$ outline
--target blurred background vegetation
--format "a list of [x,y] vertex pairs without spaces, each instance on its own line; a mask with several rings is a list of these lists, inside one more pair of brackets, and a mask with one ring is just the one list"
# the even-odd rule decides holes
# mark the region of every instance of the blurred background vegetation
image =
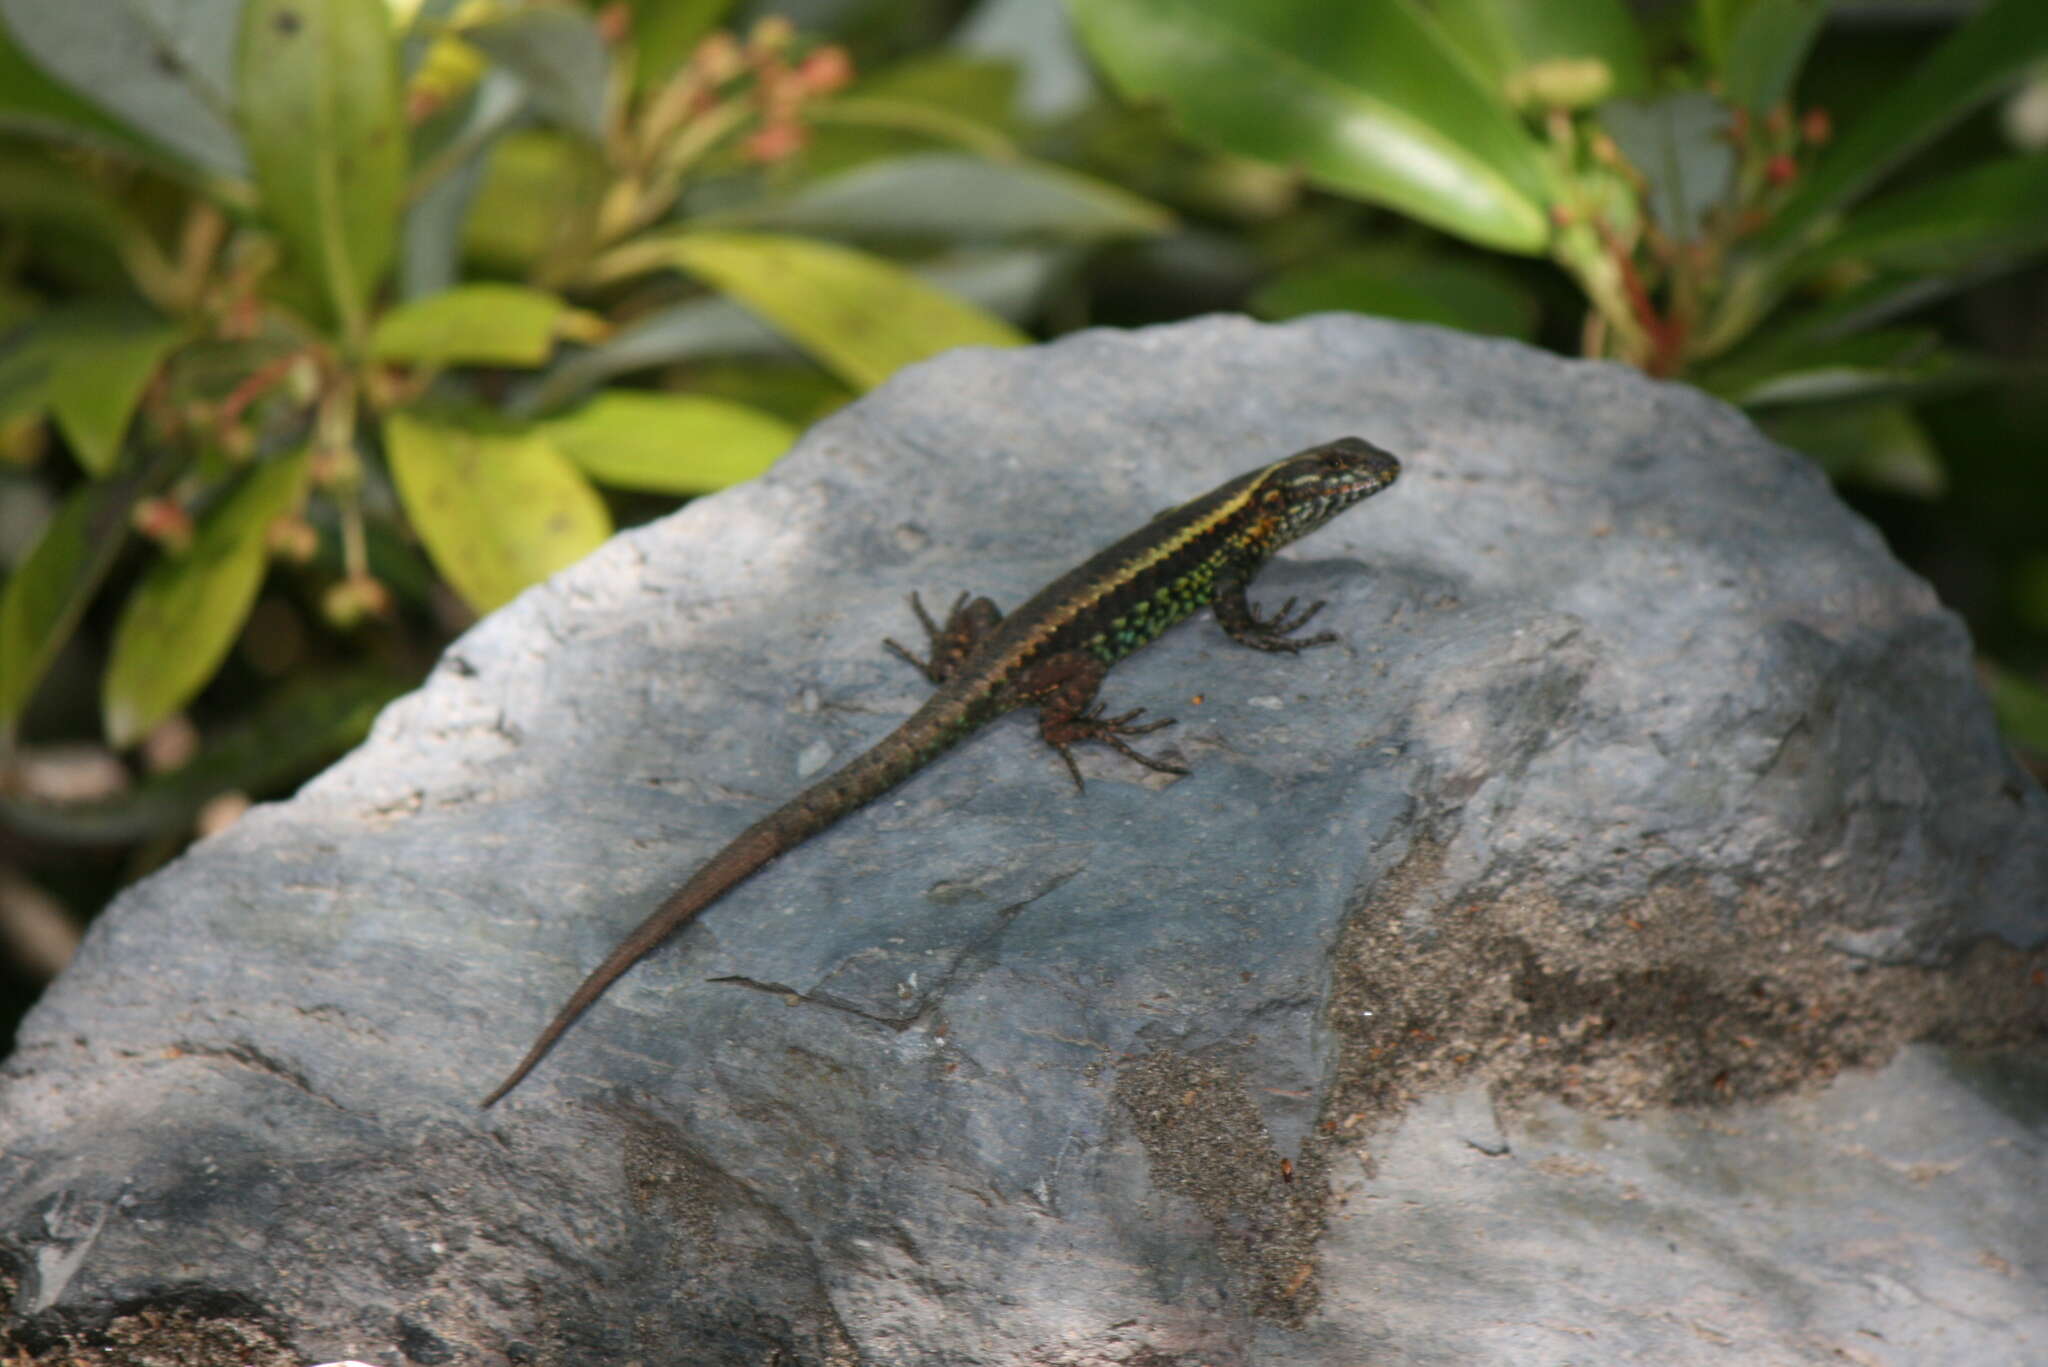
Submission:
[[1818,463],[1969,622],[2007,734],[2041,773],[2048,741],[2048,4],[1757,0],[1070,0],[616,0],[0,0],[0,1020],[8,1029],[115,890],[342,753],[467,623],[631,524],[765,469],[805,425],[935,351],[1239,309],[1272,320],[1333,308],[1433,323],[1623,362],[1718,393]]

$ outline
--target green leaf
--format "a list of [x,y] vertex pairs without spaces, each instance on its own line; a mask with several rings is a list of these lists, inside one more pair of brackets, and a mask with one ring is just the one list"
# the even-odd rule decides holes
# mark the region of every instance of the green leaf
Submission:
[[1675,237],[1689,237],[1698,232],[1708,212],[1727,201],[1734,183],[1737,159],[1728,137],[1730,114],[1723,102],[1702,91],[1678,91],[1645,100],[1617,100],[1601,107],[1598,118],[1631,163],[1649,180],[1649,203],[1658,222]]
[[133,130],[50,77],[18,46],[4,20],[5,7],[0,5],[0,129],[131,156],[146,155]]
[[967,56],[956,51],[910,58],[862,75],[847,92],[805,107],[813,135],[802,157],[801,174],[809,180],[828,176],[870,161],[930,150],[934,141],[998,160],[1018,155],[1014,109],[1017,74],[1009,63]]
[[1988,258],[2010,258],[2048,247],[2048,153],[1995,161],[1885,197],[1857,211],[1839,231],[1800,255],[1786,273],[1804,277],[1839,261],[1854,260],[1885,270],[1937,273],[1981,268]]
[[579,11],[553,8],[520,9],[458,30],[463,38],[525,81],[540,112],[552,121],[597,143],[603,140],[611,62],[609,54],[589,15]]
[[119,748],[132,744],[194,697],[219,668],[253,606],[268,560],[267,535],[272,522],[297,508],[305,491],[308,461],[302,451],[255,467],[232,492],[201,519],[191,545],[183,554],[159,556],[126,602],[116,625],[102,691],[103,724],[111,744]]
[[0,221],[29,224],[43,231],[93,239],[118,255],[142,229],[122,203],[101,189],[97,182],[62,160],[23,149],[0,147]]
[[734,0],[626,0],[633,15],[631,39],[634,51],[636,88],[647,89],[663,83],[687,59],[699,40],[715,28]]
[[43,320],[57,332],[49,341],[59,356],[49,384],[48,399],[53,418],[81,465],[96,475],[106,475],[113,466],[132,415],[159,364],[181,335],[177,326],[139,305],[108,301],[79,304]]
[[1413,251],[1358,251],[1283,273],[1258,291],[1250,301],[1251,312],[1264,319],[1279,320],[1334,309],[1451,327],[1476,333],[1532,340],[1538,318],[1538,302],[1514,280],[1484,263],[1432,258]]
[[1985,376],[1987,368],[1943,347],[1939,336],[1928,329],[1878,329],[1824,344],[1805,346],[1762,345],[1727,359],[1696,377],[1700,386],[1729,401],[1752,407],[1919,393],[1955,387]]
[[1447,38],[1492,78],[1496,89],[1512,95],[1542,95],[1545,70],[1560,78],[1577,66],[1596,79],[1583,100],[1531,99],[1532,104],[1576,108],[1616,95],[1637,94],[1650,86],[1649,65],[1640,28],[1622,0],[1573,0],[1562,5],[1553,0],[1434,0],[1433,11]]
[[1770,331],[1771,345],[1802,347],[1862,332],[1981,282],[1999,263],[1992,263],[1992,270],[1968,269],[1944,275],[1881,274],[1845,289],[1807,308],[1789,312],[1774,320]]
[[204,804],[223,792],[236,791],[260,796],[283,789],[364,738],[379,709],[411,685],[374,666],[337,674],[314,673],[266,698],[218,734],[209,734],[198,756],[175,770],[152,775],[119,795],[100,801],[63,805],[0,795],[0,821],[31,839],[61,844],[108,845],[179,836],[189,831]]
[[1087,0],[1069,6],[1090,50],[1128,96],[1161,98],[1194,138],[1238,154],[1297,168],[1328,188],[1383,204],[1485,246],[1532,255],[1545,249],[1551,232],[1546,210],[1552,182],[1541,151],[1500,98],[1411,0],[1335,6],[1324,0]]
[[178,328],[142,305],[123,300],[87,299],[37,317],[19,331],[0,368],[0,415],[12,417],[48,411],[82,467],[95,476],[104,476],[114,467],[127,426],[156,368],[181,335]]
[[393,258],[407,156],[396,55],[384,5],[352,0],[247,0],[240,33],[238,111],[267,217],[285,239],[301,272],[321,288],[351,343],[362,336],[368,301]]
[[1720,72],[1725,69],[1727,55],[1736,26],[1757,0],[1695,0],[1689,15],[1689,35],[1694,45],[1705,58],[1713,71]]
[[622,269],[667,264],[686,271],[734,298],[804,347],[859,389],[879,385],[899,368],[960,345],[1013,346],[1028,340],[1003,321],[927,285],[888,261],[827,243],[769,235],[686,233],[650,239],[616,255]]
[[405,511],[442,576],[478,613],[488,612],[599,546],[612,531],[609,515],[598,492],[550,441],[538,434],[468,426],[409,413],[393,413],[384,421],[385,456]]
[[1166,231],[1173,223],[1171,211],[1107,183],[1048,163],[996,162],[951,152],[932,152],[874,161],[806,186],[789,199],[695,220],[701,227],[733,225],[836,237],[974,239],[1029,235],[1085,240],[1152,235]]
[[1947,474],[1937,448],[1909,407],[1896,402],[1852,403],[1817,404],[1771,411],[1759,416],[1759,424],[1774,440],[1810,455],[1836,482],[1854,483],[1896,494],[1930,500],[1938,498],[1947,490]]
[[910,57],[874,71],[863,73],[850,91],[862,98],[917,104],[954,114],[1005,133],[1015,132],[1018,73],[1013,63],[954,51],[942,51]]
[[717,398],[633,391],[612,391],[600,394],[570,414],[543,424],[538,432],[591,477],[606,485],[679,495],[711,492],[759,475],[789,448],[797,433],[791,425],[758,410]]
[[1883,176],[1990,97],[2023,76],[2032,64],[2048,53],[2048,5],[2038,0],[1990,0],[1902,84],[1849,128],[1767,228],[1758,245],[1761,251],[1781,250],[1801,240],[1825,216],[1859,198]]
[[1730,103],[1760,117],[1789,97],[1795,79],[1825,15],[1828,0],[1765,0],[1751,5],[1734,23],[1726,39],[1725,54],[1714,61]]
[[558,328],[570,307],[555,294],[524,286],[488,282],[460,286],[393,308],[380,319],[371,336],[371,354],[379,360],[434,365],[538,366],[547,360]]
[[[946,143],[987,159],[1008,160],[1019,155],[1014,140],[1007,134],[977,120],[924,103],[849,95],[818,104],[806,112],[818,134],[806,150],[805,164],[820,175],[902,152],[895,144],[902,140],[920,148],[931,140]],[[831,136],[836,133],[858,135],[852,138]]]
[[232,121],[231,76],[239,0],[0,0],[0,14],[19,46],[40,68],[92,103],[112,112],[130,129],[205,170],[238,178],[245,173],[245,158]]
[[68,637],[126,541],[133,504],[148,492],[165,467],[160,466],[152,472],[85,484],[72,493],[0,591],[0,733],[12,727],[25,709],[40,679]]

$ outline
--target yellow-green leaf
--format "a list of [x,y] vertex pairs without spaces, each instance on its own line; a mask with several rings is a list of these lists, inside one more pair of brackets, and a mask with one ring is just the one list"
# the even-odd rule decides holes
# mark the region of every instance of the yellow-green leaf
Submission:
[[564,300],[546,291],[506,283],[479,283],[455,287],[399,306],[380,319],[372,335],[371,351],[378,360],[437,365],[537,366],[547,359],[560,322],[569,310]]
[[563,454],[599,482],[612,486],[674,494],[696,494],[714,491],[759,475],[787,449],[797,432],[790,424],[752,407],[715,397],[609,390],[567,415],[547,422],[539,429]]
[[933,287],[885,260],[846,248],[813,240],[762,234],[683,233],[650,240],[621,251],[616,258],[626,268],[668,264],[689,272],[748,307],[859,389],[874,388],[901,367],[958,346],[1016,346],[1028,340],[1004,321]]
[[600,545],[612,531],[609,514],[593,486],[547,438],[537,433],[472,428],[405,413],[393,413],[383,424],[387,461],[403,505],[439,572],[475,610],[489,611]]
[[354,0],[249,0],[243,13],[238,62],[238,117],[262,199],[264,216],[285,237],[301,274],[320,285],[350,338],[361,338],[368,299],[390,263],[395,245],[407,151],[396,56],[385,5]]
[[274,520],[294,509],[304,493],[308,461],[301,452],[261,465],[201,520],[191,545],[183,554],[163,556],[147,571],[125,605],[116,626],[102,693],[103,724],[111,743],[118,747],[133,743],[191,699],[215,673],[241,629],[259,589],[267,563],[267,531]]
[[472,263],[506,275],[527,275],[547,253],[575,243],[605,187],[609,173],[590,145],[548,128],[513,131],[497,139],[489,152],[481,184],[461,227],[461,253]]

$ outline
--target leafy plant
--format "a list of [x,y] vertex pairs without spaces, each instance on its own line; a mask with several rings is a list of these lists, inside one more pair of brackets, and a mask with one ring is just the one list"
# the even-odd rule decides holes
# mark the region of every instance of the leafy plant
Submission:
[[[1942,168],[1916,153],[2048,51],[2048,10],[2026,0],[1991,0],[1866,119],[1792,108],[1791,91],[1824,17],[1821,0],[1704,0],[1647,31],[1622,0],[1466,0],[1078,0],[1068,8],[1099,67],[1145,108],[1099,100],[1074,49],[1035,3],[982,0],[940,46],[868,23],[860,62],[775,20],[720,33],[729,0],[180,0],[0,0],[0,555],[0,738],[84,695],[118,745],[162,729],[224,667],[203,754],[88,813],[0,801],[0,816],[40,839],[174,837],[208,788],[274,782],[358,736],[376,700],[412,679],[445,632],[583,552],[614,524],[757,473],[803,424],[906,363],[954,343],[1010,344],[1029,319],[1052,330],[1243,305],[1273,317],[1337,306],[1555,342],[1568,312],[1579,347],[1722,392],[1842,477],[1929,496],[1947,479],[1923,398],[1999,374],[1913,312],[2040,253],[2048,222],[2042,157],[2017,155]],[[297,634],[298,663],[251,664]],[[2006,670],[2002,700],[2031,686]]]
[[[322,0],[189,0],[171,8],[116,0],[0,0],[0,222],[14,248],[0,312],[0,444],[31,466],[52,431],[72,467],[41,466],[67,491],[0,594],[0,738],[9,735],[96,597],[123,589],[100,682],[102,726],[114,746],[131,746],[189,703],[229,655],[274,561],[297,563],[328,624],[345,632],[431,605],[436,577],[475,613],[493,608],[608,537],[615,505],[599,488],[674,496],[710,491],[759,472],[789,445],[797,420],[952,345],[1010,345],[1038,287],[1086,244],[1160,231],[1165,212],[1107,184],[1023,157],[1005,127],[942,92],[959,71],[1006,90],[1003,71],[962,58],[927,59],[857,80],[847,53],[766,18],[741,37],[714,28],[725,3],[613,5],[595,13],[568,3]],[[738,358],[721,392],[618,387],[623,376],[705,358]],[[797,351],[816,358],[832,378],[789,388],[758,362]],[[153,544],[132,586],[116,573],[131,535]],[[323,709],[359,727],[361,708]]]
[[[1094,56],[1127,94],[1162,101],[1190,136],[1231,152],[1297,168],[1316,185],[1391,208],[1493,252],[1548,256],[1578,284],[1587,304],[1582,350],[1695,382],[1769,416],[1804,409],[1787,424],[1839,467],[1860,460],[1862,474],[1924,489],[1940,475],[1903,397],[1967,381],[1985,369],[1923,329],[1884,326],[1903,312],[2032,258],[2048,245],[2048,156],[2030,154],[1974,165],[1888,195],[1872,195],[1913,154],[2048,55],[2048,8],[2033,0],[1991,0],[1932,54],[1879,110],[1837,136],[1825,111],[1791,109],[1791,86],[1826,10],[1824,0],[1699,0],[1677,62],[1653,62],[1654,45],[1622,0],[1396,0],[1342,7],[1311,0],[1088,0],[1070,9]],[[1270,288],[1268,306],[1294,311],[1398,294],[1405,283],[1396,272],[1318,263]],[[1443,320],[1512,332],[1513,315],[1468,267],[1437,288]],[[1816,440],[1837,416],[1856,432],[1881,436],[1881,455],[1842,440]]]

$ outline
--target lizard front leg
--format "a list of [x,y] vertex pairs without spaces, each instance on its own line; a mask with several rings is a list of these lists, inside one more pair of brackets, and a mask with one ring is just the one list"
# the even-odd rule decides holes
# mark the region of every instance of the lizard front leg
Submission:
[[1134,725],[1145,709],[1139,708],[1113,717],[1103,716],[1105,708],[1095,697],[1108,666],[1087,652],[1071,651],[1037,662],[1017,682],[1013,693],[1019,705],[1034,705],[1039,709],[1041,737],[1060,754],[1078,790],[1086,788],[1070,747],[1080,741],[1098,741],[1140,764],[1157,771],[1184,775],[1189,772],[1184,766],[1146,756],[1125,743],[1124,737],[1145,735],[1175,724],[1171,718]]
[[1244,581],[1233,581],[1220,586],[1212,604],[1215,617],[1227,634],[1238,643],[1269,652],[1290,653],[1339,640],[1335,633],[1325,632],[1309,637],[1298,638],[1291,636],[1326,606],[1323,601],[1314,602],[1297,615],[1291,615],[1297,601],[1291,596],[1271,618],[1264,617],[1247,599]]
[[1000,624],[1001,612],[986,596],[969,600],[965,590],[956,599],[943,626],[936,623],[924,607],[918,594],[912,591],[909,602],[927,636],[929,659],[921,659],[894,640],[885,638],[883,644],[887,649],[919,670],[934,685],[943,684],[955,674],[974,650]]

